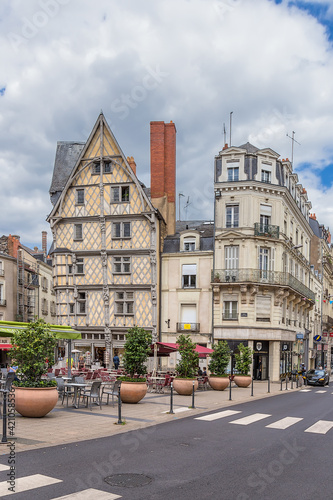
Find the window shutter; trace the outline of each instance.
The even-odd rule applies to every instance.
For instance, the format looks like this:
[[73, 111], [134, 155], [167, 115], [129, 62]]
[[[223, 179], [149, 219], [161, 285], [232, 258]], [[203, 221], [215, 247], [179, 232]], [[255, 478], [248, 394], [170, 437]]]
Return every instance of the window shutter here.
[[256, 300], [256, 315], [257, 321], [259, 320], [268, 321], [270, 320], [271, 310], [271, 296], [269, 296], [257, 295]]
[[196, 265], [197, 264], [193, 265], [184, 264], [182, 270], [183, 268], [183, 275], [196, 275]]

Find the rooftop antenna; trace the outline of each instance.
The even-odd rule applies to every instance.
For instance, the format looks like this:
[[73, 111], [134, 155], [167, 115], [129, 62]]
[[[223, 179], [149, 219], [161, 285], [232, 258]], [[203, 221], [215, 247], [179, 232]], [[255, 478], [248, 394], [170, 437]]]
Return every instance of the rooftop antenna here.
[[187, 210], [188, 208], [191, 204], [190, 200], [190, 196], [189, 195], [186, 203], [184, 207], [184, 209], [186, 212], [185, 220], [187, 220]]
[[224, 141], [224, 146], [226, 143], [226, 132], [225, 123], [223, 123], [223, 127]]
[[294, 145], [295, 141], [298, 145], [302, 145], [297, 141], [296, 141], [294, 137], [295, 137], [295, 131], [292, 131], [292, 136], [289, 136], [287, 132], [286, 136], [292, 140], [292, 149], [291, 162], [293, 166]]
[[178, 195], [179, 197], [179, 220], [178, 218], [179, 222], [181, 220], [180, 215], [180, 201], [181, 197], [185, 197], [185, 195], [181, 192], [180, 191]]
[[232, 144], [231, 140], [232, 134], [232, 116], [233, 112], [230, 112], [230, 142], [229, 144], [230, 148]]

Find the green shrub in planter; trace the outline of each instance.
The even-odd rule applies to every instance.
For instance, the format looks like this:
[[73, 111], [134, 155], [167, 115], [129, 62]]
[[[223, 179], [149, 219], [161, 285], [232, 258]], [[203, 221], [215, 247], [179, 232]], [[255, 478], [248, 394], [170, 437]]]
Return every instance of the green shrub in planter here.
[[235, 354], [235, 367], [238, 375], [248, 376], [251, 363], [252, 363], [252, 356], [253, 352], [249, 347], [245, 346], [241, 343], [238, 346], [239, 352]]
[[56, 386], [56, 382], [51, 380], [42, 380], [42, 376], [46, 374], [48, 366], [54, 365], [54, 350], [57, 344], [56, 334], [50, 331], [50, 326], [42, 319], [38, 319], [34, 322], [30, 323], [26, 329], [16, 331], [12, 338], [12, 343], [13, 347], [10, 349], [9, 354], [14, 363], [18, 366], [18, 370], [20, 381], [14, 381], [13, 385], [20, 387], [51, 387]]
[[228, 376], [226, 373], [226, 369], [229, 363], [230, 359], [230, 349], [227, 341], [223, 340], [223, 341], [217, 343], [212, 346], [213, 352], [211, 355], [211, 359], [209, 363], [209, 369], [211, 372], [211, 376], [220, 376], [218, 377]]
[[191, 341], [190, 335], [183, 335], [183, 334], [178, 337], [177, 342], [178, 346], [178, 350], [181, 356], [181, 359], [177, 365], [176, 370], [179, 378], [189, 378], [191, 379], [196, 378], [198, 365], [199, 365], [199, 355], [195, 350], [196, 344]]
[[140, 327], [136, 326], [129, 329], [126, 336], [124, 360], [124, 367], [129, 376], [123, 379], [128, 381], [128, 377], [133, 380], [131, 381], [142, 382], [146, 380], [144, 378], [134, 379], [134, 375], [144, 375], [148, 372], [145, 364], [151, 351], [152, 335]]

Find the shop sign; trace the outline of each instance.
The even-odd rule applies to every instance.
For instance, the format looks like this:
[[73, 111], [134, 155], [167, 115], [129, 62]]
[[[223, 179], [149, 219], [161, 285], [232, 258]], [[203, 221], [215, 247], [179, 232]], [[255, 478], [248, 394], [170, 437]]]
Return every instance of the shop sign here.
[[330, 337], [333, 337], [333, 332], [330, 332], [329, 336], [330, 334]]
[[326, 351], [328, 350], [328, 344], [324, 344], [323, 346], [323, 350]]
[[304, 337], [303, 333], [296, 333], [296, 339], [303, 340], [304, 338]]
[[241, 317], [248, 317], [248, 313], [241, 313]]
[[321, 351], [322, 349], [322, 345], [321, 344], [317, 344], [317, 351]]
[[257, 342], [256, 345], [256, 350], [261, 351], [262, 349], [262, 343], [261, 342]]
[[282, 346], [282, 351], [288, 351], [289, 349], [289, 347], [287, 343], [283, 343]]
[[191, 330], [191, 324], [184, 324], [184, 330]]
[[323, 337], [327, 337], [328, 336], [328, 332], [323, 332], [322, 335]]

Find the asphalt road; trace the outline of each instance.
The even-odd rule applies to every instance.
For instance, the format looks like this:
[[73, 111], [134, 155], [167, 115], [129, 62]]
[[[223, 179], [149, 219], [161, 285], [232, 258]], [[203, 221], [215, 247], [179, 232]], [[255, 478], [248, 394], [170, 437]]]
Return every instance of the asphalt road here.
[[[179, 419], [175, 417], [168, 423], [107, 438], [19, 453], [15, 456], [16, 478], [26, 478], [34, 488], [7, 496], [4, 483], [0, 483], [0, 498], [48, 500], [79, 492], [78, 499], [107, 500], [120, 497], [126, 500], [146, 499], [171, 500], [185, 499], [260, 500], [327, 500], [333, 498], [333, 482], [331, 473], [333, 425], [333, 388], [313, 388], [308, 392], [294, 392], [225, 408], [229, 413], [218, 410], [197, 418], [191, 417]], [[104, 479], [115, 474], [126, 474], [119, 477], [125, 483], [121, 486], [108, 485]], [[59, 482], [37, 487], [37, 473]], [[8, 471], [0, 469], [0, 481], [5, 482]], [[144, 480], [147, 484], [140, 486], [132, 485], [135, 480]], [[0, 456], [0, 463], [8, 466], [7, 456]], [[97, 492], [88, 491], [86, 498], [83, 492], [94, 488]], [[103, 496], [103, 492], [108, 492], [113, 495]]]

